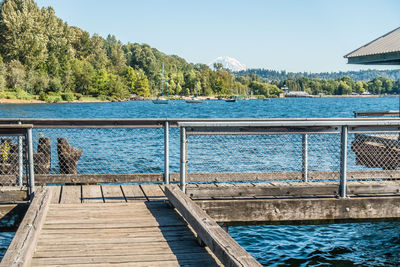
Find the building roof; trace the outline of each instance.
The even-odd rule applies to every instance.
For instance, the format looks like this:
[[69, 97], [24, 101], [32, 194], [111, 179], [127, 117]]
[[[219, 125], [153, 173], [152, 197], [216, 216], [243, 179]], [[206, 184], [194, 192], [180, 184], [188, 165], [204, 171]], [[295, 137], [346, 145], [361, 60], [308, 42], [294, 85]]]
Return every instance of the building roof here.
[[348, 63], [353, 64], [389, 64], [396, 65], [400, 64], [400, 27], [378, 38], [355, 50], [344, 56], [344, 57], [348, 59]]

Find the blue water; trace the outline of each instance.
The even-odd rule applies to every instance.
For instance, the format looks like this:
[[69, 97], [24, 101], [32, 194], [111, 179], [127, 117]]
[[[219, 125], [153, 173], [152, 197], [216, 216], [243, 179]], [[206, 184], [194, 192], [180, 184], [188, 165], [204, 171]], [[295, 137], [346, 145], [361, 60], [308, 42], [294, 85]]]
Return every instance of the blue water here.
[[271, 99], [270, 101], [256, 100], [240, 101], [235, 103], [231, 103], [223, 101], [206, 101], [200, 104], [188, 104], [183, 101], [172, 101], [167, 105], [156, 105], [149, 101], [120, 102], [106, 103], [94, 103], [38, 104], [15, 105], [9, 104], [0, 106], [0, 117], [7, 118], [15, 117], [20, 118], [273, 118], [320, 117], [353, 117], [353, 111], [358, 110], [369, 110], [369, 111], [398, 109], [399, 100], [395, 97], [383, 97], [379, 98], [327, 98]]
[[[329, 265], [340, 266], [400, 266], [400, 222], [382, 222], [378, 223], [338, 224], [333, 225], [261, 226], [231, 227], [230, 234], [236, 240], [265, 266], [325, 266]], [[327, 98], [305, 99], [273, 99], [269, 101], [253, 100], [229, 103], [222, 101], [207, 101], [201, 104], [188, 104], [183, 101], [173, 101], [168, 105], [155, 105], [149, 101], [144, 101], [113, 103], [78, 103], [54, 104], [0, 105], [0, 118], [270, 118], [353, 117], [353, 111], [367, 110], [372, 111], [398, 109], [399, 99], [394, 97], [383, 97], [379, 98]], [[145, 130], [137, 131], [130, 141], [136, 144], [132, 147], [122, 148], [127, 157], [135, 157], [135, 163], [113, 157], [113, 145], [104, 141], [100, 147], [102, 140], [126, 141], [125, 136], [131, 136], [129, 130], [117, 132], [98, 132], [94, 129], [80, 132], [67, 132], [68, 140], [75, 146], [87, 144], [81, 160], [80, 171], [90, 173], [106, 168], [117, 173], [124, 171], [162, 172], [162, 149], [160, 142], [163, 131]], [[177, 131], [172, 133], [171, 154], [171, 170], [176, 171], [178, 167], [178, 148]], [[12, 233], [3, 233], [0, 237], [0, 254], [6, 249], [11, 240]], [[42, 130], [42, 134], [54, 138], [61, 135], [55, 130]], [[126, 162], [126, 169], [113, 170], [112, 166]], [[103, 151], [111, 152], [97, 154], [97, 165], [92, 163], [94, 152]], [[242, 155], [258, 152], [248, 145]], [[201, 164], [196, 165], [195, 159], [191, 168], [201, 168]], [[324, 162], [330, 168], [336, 163]], [[149, 157], [154, 157], [153, 163], [148, 161]], [[198, 162], [204, 162], [203, 158], [197, 158]], [[40, 133], [34, 132], [36, 140]], [[260, 139], [260, 144], [269, 141]], [[89, 147], [93, 148], [93, 154], [89, 152]], [[147, 156], [140, 156], [144, 150]], [[293, 154], [300, 154], [296, 149]], [[257, 168], [256, 164], [251, 168]], [[279, 151], [275, 151], [277, 156]]]

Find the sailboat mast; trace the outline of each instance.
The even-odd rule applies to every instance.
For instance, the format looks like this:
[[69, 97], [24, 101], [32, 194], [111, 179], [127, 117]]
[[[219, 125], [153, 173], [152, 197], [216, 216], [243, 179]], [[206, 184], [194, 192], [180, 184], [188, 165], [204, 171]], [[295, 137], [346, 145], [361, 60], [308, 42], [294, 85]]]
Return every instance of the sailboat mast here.
[[162, 94], [161, 94], [163, 97], [164, 93], [164, 64], [162, 64], [162, 73], [161, 84]]

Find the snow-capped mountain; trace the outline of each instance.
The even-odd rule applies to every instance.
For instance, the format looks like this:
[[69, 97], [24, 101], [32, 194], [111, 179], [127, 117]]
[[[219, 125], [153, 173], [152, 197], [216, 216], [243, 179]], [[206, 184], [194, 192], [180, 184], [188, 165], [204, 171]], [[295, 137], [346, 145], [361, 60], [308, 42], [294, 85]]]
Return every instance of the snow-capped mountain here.
[[229, 69], [232, 71], [240, 71], [248, 69], [246, 67], [246, 66], [241, 63], [236, 59], [231, 57], [226, 56], [222, 56], [217, 58], [214, 61], [208, 65], [212, 68], [213, 68], [213, 64], [216, 63], [220, 63], [222, 64], [224, 68]]

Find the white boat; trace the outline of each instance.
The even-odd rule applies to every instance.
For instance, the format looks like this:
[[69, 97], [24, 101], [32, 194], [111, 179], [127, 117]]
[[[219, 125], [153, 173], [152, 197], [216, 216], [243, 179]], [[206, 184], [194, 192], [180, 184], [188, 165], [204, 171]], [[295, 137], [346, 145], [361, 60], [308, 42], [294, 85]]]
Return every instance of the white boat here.
[[237, 96], [230, 96], [230, 98], [225, 100], [227, 102], [235, 102], [239, 99], [238, 98]]
[[[169, 95], [168, 86], [166, 82], [165, 77], [164, 65], [163, 63], [162, 70], [162, 78], [161, 85], [162, 91], [161, 95], [156, 98], [158, 99], [154, 99], [152, 102], [155, 104], [168, 104], [169, 102]], [[167, 94], [167, 98], [163, 98], [164, 92], [164, 83], [165, 83]]]
[[205, 101], [202, 99], [200, 99], [196, 97], [193, 97], [189, 99], [186, 99], [186, 103], [202, 103]]

